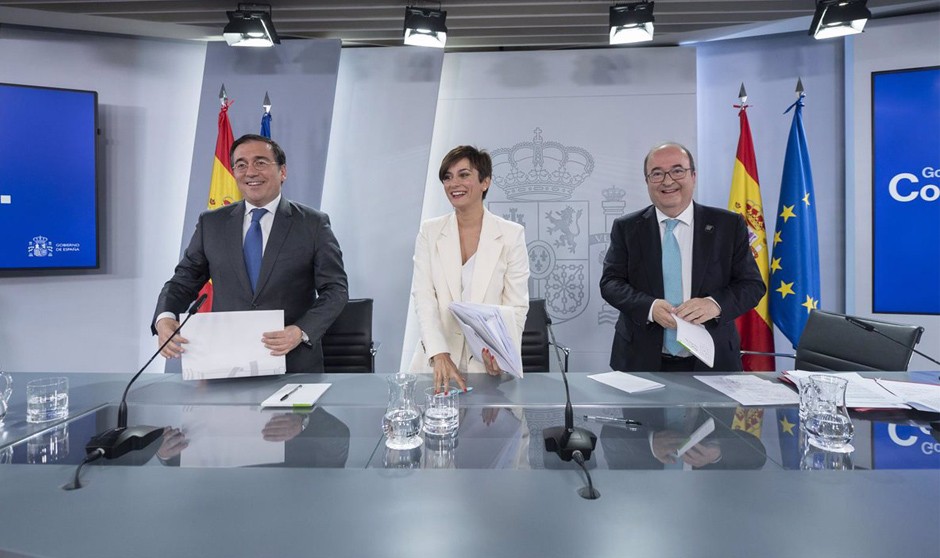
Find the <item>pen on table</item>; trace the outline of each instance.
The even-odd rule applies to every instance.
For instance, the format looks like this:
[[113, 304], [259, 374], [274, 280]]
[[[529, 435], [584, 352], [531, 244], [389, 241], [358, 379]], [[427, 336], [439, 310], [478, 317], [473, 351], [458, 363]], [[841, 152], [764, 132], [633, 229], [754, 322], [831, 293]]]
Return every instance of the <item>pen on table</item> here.
[[584, 420], [595, 421], [595, 422], [616, 424], [623, 425], [642, 426], [641, 422], [633, 420], [614, 417], [601, 416], [583, 415]]
[[303, 384], [298, 384], [297, 386], [292, 389], [287, 393], [280, 398], [280, 401], [284, 401], [291, 395], [303, 387]]

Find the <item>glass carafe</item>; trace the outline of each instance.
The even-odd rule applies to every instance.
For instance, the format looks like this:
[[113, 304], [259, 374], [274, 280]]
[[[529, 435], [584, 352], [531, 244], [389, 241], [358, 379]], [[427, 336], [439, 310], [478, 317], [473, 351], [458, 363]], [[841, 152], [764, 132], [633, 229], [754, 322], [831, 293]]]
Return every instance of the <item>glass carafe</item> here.
[[0, 422], [1, 424], [8, 410], [10, 398], [12, 394], [13, 379], [11, 375], [1, 370], [0, 371]]
[[810, 377], [810, 381], [814, 390], [814, 397], [807, 414], [806, 429], [811, 444], [821, 449], [829, 451], [844, 452], [853, 450], [850, 444], [854, 434], [854, 427], [845, 405], [845, 395], [848, 382], [843, 378], [827, 375], [815, 375]]
[[422, 445], [422, 439], [420, 435], [422, 420], [421, 414], [415, 404], [414, 393], [417, 377], [412, 374], [399, 373], [388, 377], [389, 397], [387, 409], [382, 422], [383, 431], [387, 437], [386, 447], [396, 450], [408, 450], [416, 448]]

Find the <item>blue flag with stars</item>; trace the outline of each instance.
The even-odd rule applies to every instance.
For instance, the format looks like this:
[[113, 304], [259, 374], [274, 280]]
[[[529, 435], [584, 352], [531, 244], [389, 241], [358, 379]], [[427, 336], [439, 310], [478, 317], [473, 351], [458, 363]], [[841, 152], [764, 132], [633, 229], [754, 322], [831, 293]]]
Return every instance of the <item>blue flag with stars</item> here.
[[269, 112], [265, 112], [262, 117], [261, 124], [260, 135], [266, 138], [271, 138], [271, 124], [272, 116]]
[[820, 299], [820, 282], [817, 226], [813, 182], [807, 143], [802, 120], [803, 93], [799, 98], [785, 113], [795, 109], [786, 150], [771, 261], [770, 294], [770, 310], [772, 321], [793, 345], [797, 346], [810, 311], [818, 306]]

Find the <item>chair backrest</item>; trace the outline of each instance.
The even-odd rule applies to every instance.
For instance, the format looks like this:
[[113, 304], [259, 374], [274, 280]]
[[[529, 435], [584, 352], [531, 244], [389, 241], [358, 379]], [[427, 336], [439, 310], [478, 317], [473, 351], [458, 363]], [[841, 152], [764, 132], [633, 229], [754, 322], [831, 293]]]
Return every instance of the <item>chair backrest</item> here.
[[912, 349], [919, 341], [924, 330], [921, 326], [907, 325], [851, 317], [870, 326], [905, 346], [892, 342], [873, 331], [869, 331], [849, 322], [845, 315], [813, 310], [809, 316], [797, 348], [795, 365], [797, 369], [809, 371], [907, 371], [912, 355]]
[[529, 300], [529, 308], [522, 336], [522, 347], [521, 351], [523, 368], [523, 373], [540, 372], [548, 372], [550, 368], [549, 337], [547, 328], [548, 318], [544, 299], [537, 298]]
[[373, 298], [349, 299], [339, 316], [322, 337], [321, 341], [324, 358], [324, 368], [326, 372], [374, 372], [374, 358], [372, 334]]

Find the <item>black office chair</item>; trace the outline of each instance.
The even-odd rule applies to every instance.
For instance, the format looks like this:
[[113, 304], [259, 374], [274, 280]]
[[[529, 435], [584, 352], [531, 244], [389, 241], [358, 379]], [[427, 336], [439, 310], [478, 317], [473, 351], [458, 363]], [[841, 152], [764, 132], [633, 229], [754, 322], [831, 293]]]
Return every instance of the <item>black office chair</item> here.
[[[914, 347], [919, 341], [924, 331], [924, 327], [885, 322], [817, 310], [812, 310], [806, 323], [795, 355], [776, 353], [772, 354], [795, 359], [795, 369], [807, 371], [906, 371], [910, 363]], [[874, 332], [853, 323], [849, 319], [873, 328]], [[900, 343], [895, 343], [879, 335], [876, 330]], [[742, 354], [770, 354], [742, 350]]]
[[324, 358], [324, 368], [326, 372], [348, 373], [355, 372], [373, 373], [375, 369], [375, 355], [377, 350], [372, 338], [373, 298], [349, 299], [339, 316], [323, 336], [321, 340]]
[[563, 370], [567, 373], [570, 350], [566, 347], [556, 344], [551, 326], [551, 319], [547, 312], [544, 298], [529, 299], [529, 309], [522, 336], [522, 354], [523, 373], [540, 372], [548, 372], [550, 368], [551, 357], [550, 350], [550, 345], [556, 345], [558, 350], [563, 353]]

